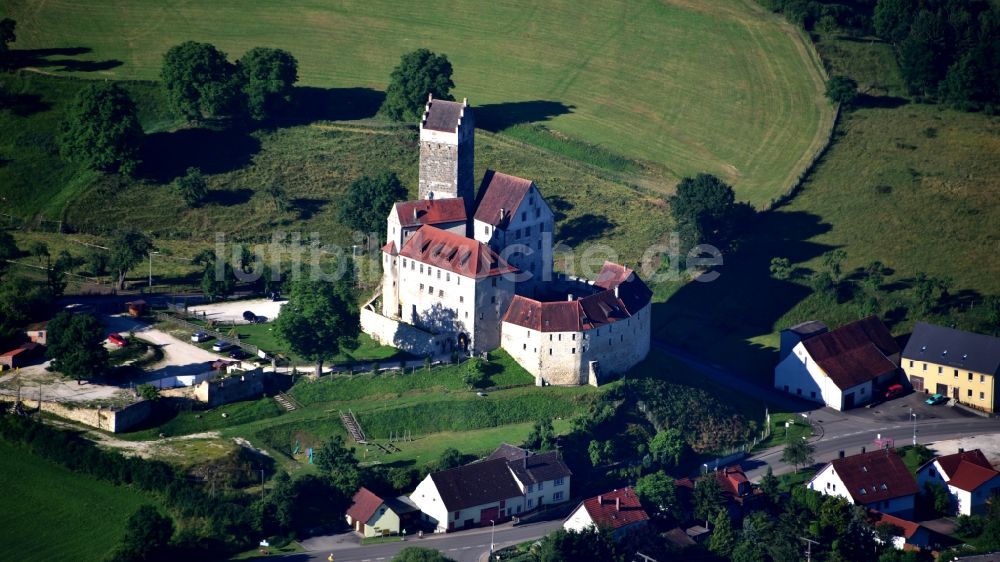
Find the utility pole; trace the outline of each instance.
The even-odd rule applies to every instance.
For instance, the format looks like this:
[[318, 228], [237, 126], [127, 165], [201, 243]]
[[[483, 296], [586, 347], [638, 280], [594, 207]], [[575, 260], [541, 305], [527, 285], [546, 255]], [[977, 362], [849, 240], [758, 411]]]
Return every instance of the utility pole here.
[[913, 424], [913, 428], [912, 443], [915, 447], [917, 444], [917, 432], [916, 425], [917, 413], [913, 412], [912, 407], [910, 407], [910, 415], [912, 419]]
[[819, 544], [819, 542], [803, 537], [799, 537], [799, 539], [807, 543], [807, 562], [811, 562], [811, 546], [814, 544]]

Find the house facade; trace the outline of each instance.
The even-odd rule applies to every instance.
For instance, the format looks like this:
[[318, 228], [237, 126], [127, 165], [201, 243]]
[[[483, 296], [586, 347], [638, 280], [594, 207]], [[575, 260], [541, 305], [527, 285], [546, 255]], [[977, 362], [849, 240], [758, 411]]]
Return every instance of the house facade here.
[[921, 489], [930, 484], [942, 485], [948, 491], [955, 513], [962, 515], [982, 514], [987, 512], [989, 500], [1000, 501], [1000, 472], [996, 471], [980, 450], [976, 449], [971, 451], [960, 451], [955, 454], [938, 457], [920, 467], [917, 473], [918, 483]]
[[353, 531], [368, 537], [400, 534], [405, 528], [405, 523], [407, 516], [417, 512], [418, 508], [405, 497], [384, 499], [362, 486], [352, 499], [352, 504], [345, 514], [346, 521]]
[[612, 530], [613, 536], [617, 539], [648, 525], [650, 518], [642, 506], [633, 488], [628, 487], [617, 489], [582, 501], [563, 523], [563, 529], [579, 532], [592, 527], [601, 529], [606, 528]]
[[1000, 369], [1000, 338], [924, 323], [918, 321], [902, 355], [902, 367], [906, 377], [914, 391], [930, 394], [938, 393], [946, 396], [952, 400], [982, 411], [992, 413], [997, 412], [998, 388], [995, 381]]
[[562, 503], [569, 500], [571, 473], [556, 452], [533, 454], [523, 449], [504, 444], [486, 459], [455, 468], [429, 474], [409, 496], [410, 501], [419, 508], [425, 522], [435, 525], [437, 533], [490, 525], [492, 521], [501, 522], [548, 505]]
[[845, 410], [870, 402], [880, 389], [885, 387], [897, 377], [900, 349], [886, 327], [877, 317], [871, 316], [828, 332], [818, 329], [799, 334], [799, 338], [775, 368], [775, 387], [786, 392], [810, 400], [823, 403], [837, 410]]
[[915, 505], [915, 499], [919, 491], [916, 480], [912, 476], [899, 456], [891, 449], [881, 449], [874, 451], [837, 459], [827, 464], [807, 483], [807, 488], [828, 495], [843, 497], [850, 503], [905, 518], [912, 515]]

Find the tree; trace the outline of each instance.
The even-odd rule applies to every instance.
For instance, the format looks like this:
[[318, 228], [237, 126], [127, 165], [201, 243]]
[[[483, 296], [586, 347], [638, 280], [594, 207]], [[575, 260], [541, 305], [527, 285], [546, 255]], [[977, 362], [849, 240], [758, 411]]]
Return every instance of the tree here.
[[610, 464], [615, 461], [615, 451], [614, 442], [610, 440], [603, 441], [593, 440], [588, 444], [588, 452], [593, 468]]
[[708, 520], [717, 514], [725, 505], [725, 497], [714, 473], [710, 473], [698, 479], [694, 487], [693, 496], [694, 518], [705, 520], [707, 525]]
[[773, 278], [780, 280], [788, 280], [792, 275], [793, 269], [789, 259], [782, 257], [773, 257], [770, 263], [770, 273]]
[[709, 550], [722, 557], [729, 557], [733, 552], [736, 546], [737, 540], [731, 521], [728, 514], [725, 510], [719, 509], [712, 519], [712, 524], [713, 530], [708, 544]]
[[104, 329], [95, 316], [88, 314], [71, 314], [67, 312], [60, 312], [48, 323], [48, 346], [46, 352], [48, 357], [53, 360], [52, 365], [53, 369], [77, 380], [88, 379], [105, 372], [108, 366], [108, 353], [103, 344], [105, 338]]
[[228, 62], [225, 54], [211, 44], [188, 41], [170, 48], [164, 55], [161, 76], [168, 100], [174, 110], [188, 120], [194, 120], [232, 114], [238, 106], [240, 90], [240, 79], [233, 65]]
[[464, 382], [471, 388], [478, 388], [486, 385], [489, 379], [485, 369], [485, 364], [483, 360], [479, 358], [472, 358], [466, 362], [463, 377]]
[[0, 267], [2, 267], [2, 261], [14, 259], [20, 255], [20, 251], [13, 236], [5, 230], [0, 230]]
[[176, 189], [185, 203], [190, 207], [196, 207], [200, 205], [208, 194], [208, 186], [199, 168], [195, 167], [189, 167], [185, 175], [177, 178], [174, 183]]
[[109, 254], [103, 250], [97, 250], [91, 249], [86, 254], [84, 258], [84, 271], [89, 274], [95, 277], [102, 277], [108, 273], [109, 261]]
[[796, 471], [801, 466], [807, 465], [812, 463], [813, 459], [812, 455], [815, 449], [810, 443], [804, 439], [795, 439], [786, 444], [781, 457], [782, 461], [788, 463], [792, 464]]
[[276, 212], [280, 213], [285, 211], [289, 208], [287, 194], [284, 188], [280, 182], [276, 180], [274, 180], [265, 187], [264, 192], [268, 197], [270, 197]]
[[840, 104], [845, 109], [852, 108], [858, 97], [858, 85], [856, 81], [846, 76], [839, 75], [835, 75], [828, 78], [825, 95], [832, 102]]
[[392, 71], [386, 93], [386, 97], [380, 111], [389, 118], [396, 121], [417, 122], [421, 117], [430, 93], [435, 99], [454, 100], [449, 91], [455, 86], [452, 80], [453, 67], [444, 54], [438, 55], [426, 49], [419, 49], [402, 56], [399, 65]]
[[273, 118], [286, 109], [292, 100], [294, 85], [298, 78], [297, 71], [297, 61], [289, 52], [280, 49], [257, 47], [247, 52], [237, 63], [242, 82], [242, 91], [245, 97], [247, 110], [250, 117], [257, 121]]
[[152, 241], [142, 233], [134, 229], [130, 229], [119, 233], [111, 242], [111, 253], [109, 263], [112, 269], [118, 272], [117, 289], [123, 289], [127, 273], [146, 258], [153, 248]]
[[60, 128], [59, 145], [64, 158], [80, 162], [94, 170], [132, 174], [139, 162], [138, 155], [144, 134], [138, 118], [136, 107], [126, 90], [114, 83], [99, 82], [87, 85], [79, 92], [67, 110]]
[[66, 279], [66, 274], [80, 262], [77, 259], [70, 255], [66, 250], [62, 250], [54, 263], [47, 263], [47, 284], [50, 296], [53, 298], [58, 298], [62, 296], [65, 290], [67, 284]]
[[445, 470], [461, 466], [465, 463], [465, 459], [461, 452], [454, 448], [446, 448], [441, 454], [437, 462], [438, 470]]
[[878, 0], [875, 6], [873, 16], [873, 23], [876, 34], [880, 37], [894, 44], [903, 40], [909, 32], [915, 10], [913, 0]]
[[569, 531], [560, 529], [544, 538], [537, 554], [537, 561], [542, 562], [614, 562], [623, 559], [609, 529], [596, 529], [592, 526], [580, 531]]
[[886, 266], [881, 262], [877, 260], [869, 263], [864, 269], [865, 276], [863, 282], [870, 290], [875, 291], [879, 290], [884, 282], [886, 273]]
[[385, 221], [395, 202], [406, 199], [407, 192], [394, 172], [384, 172], [374, 177], [364, 176], [357, 179], [349, 186], [347, 195], [340, 209], [340, 218], [356, 230], [367, 233], [380, 232], [385, 228]]
[[523, 446], [529, 450], [542, 451], [551, 450], [555, 449], [555, 434], [551, 418], [544, 418], [536, 421]]
[[168, 545], [174, 529], [172, 520], [168, 517], [161, 515], [152, 505], [142, 505], [128, 518], [124, 535], [112, 559], [118, 561], [141, 561], [161, 559], [167, 559], [161, 551]]
[[9, 44], [16, 41], [16, 36], [15, 32], [16, 28], [16, 21], [10, 18], [5, 18], [0, 21], [0, 54], [5, 53], [10, 50]]
[[159, 389], [155, 386], [151, 384], [141, 384], [136, 387], [136, 390], [141, 398], [145, 400], [155, 401], [159, 400], [160, 396]]
[[772, 468], [769, 464], [766, 472], [759, 482], [759, 488], [764, 495], [768, 498], [768, 500], [773, 502], [777, 500], [780, 492], [778, 479], [774, 476]]
[[454, 562], [454, 560], [446, 557], [437, 550], [428, 548], [416, 547], [407, 547], [400, 551], [392, 560], [394, 562]]
[[842, 265], [847, 257], [846, 251], [842, 249], [838, 249], [825, 253], [823, 256], [823, 263], [827, 268], [832, 278], [835, 282], [840, 280], [842, 269]]
[[658, 432], [649, 443], [649, 452], [654, 460], [664, 466], [669, 467], [675, 466], [679, 464], [684, 451], [685, 443], [680, 429], [670, 427]]
[[685, 250], [689, 249], [700, 243], [711, 243], [723, 247], [735, 242], [737, 233], [744, 227], [753, 211], [747, 204], [736, 203], [733, 189], [717, 177], [707, 174], [699, 174], [693, 178], [687, 177], [678, 184], [676, 194], [669, 199], [672, 214], [677, 224], [682, 245]]
[[51, 298], [43, 285], [19, 276], [10, 275], [0, 278], [0, 349], [8, 349], [23, 342], [25, 328], [32, 319], [45, 313]]
[[640, 500], [647, 505], [653, 507], [655, 511], [676, 521], [684, 518], [678, 514], [680, 506], [676, 491], [676, 487], [674, 479], [662, 471], [658, 471], [641, 477], [636, 481], [635, 491]]
[[920, 272], [915, 275], [913, 283], [915, 303], [915, 308], [924, 315], [932, 312], [942, 305], [948, 297], [951, 280], [947, 278], [938, 278], [929, 276], [922, 272]]
[[338, 435], [326, 442], [321, 448], [314, 452], [314, 463], [320, 470], [331, 477], [334, 488], [349, 497], [355, 492], [359, 484], [359, 477], [358, 462], [353, 448], [349, 448], [345, 445], [342, 437]]
[[201, 290], [207, 300], [213, 301], [231, 294], [235, 288], [235, 273], [231, 264], [226, 262], [221, 264], [221, 276], [217, 264], [209, 264], [204, 267], [201, 283]]
[[317, 364], [317, 375], [321, 375], [323, 363], [340, 353], [341, 348], [352, 348], [356, 346], [356, 339], [360, 330], [358, 309], [346, 295], [347, 290], [342, 285], [314, 280], [302, 279], [293, 284], [288, 302], [283, 306], [274, 324], [274, 330], [280, 339], [289, 345], [294, 352]]

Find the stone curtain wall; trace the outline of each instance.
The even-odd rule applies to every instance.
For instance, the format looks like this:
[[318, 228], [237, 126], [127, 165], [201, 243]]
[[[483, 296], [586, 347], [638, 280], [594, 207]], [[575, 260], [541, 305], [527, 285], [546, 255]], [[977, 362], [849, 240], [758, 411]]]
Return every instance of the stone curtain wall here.
[[77, 408], [69, 407], [59, 403], [43, 401], [41, 407], [42, 411], [86, 425], [114, 433], [127, 431], [146, 420], [152, 414], [152, 402], [142, 400], [119, 410], [88, 408]]
[[454, 144], [448, 144], [432, 141], [420, 140], [419, 188], [419, 199], [430, 199], [432, 191], [437, 199], [458, 197], [458, 146]]

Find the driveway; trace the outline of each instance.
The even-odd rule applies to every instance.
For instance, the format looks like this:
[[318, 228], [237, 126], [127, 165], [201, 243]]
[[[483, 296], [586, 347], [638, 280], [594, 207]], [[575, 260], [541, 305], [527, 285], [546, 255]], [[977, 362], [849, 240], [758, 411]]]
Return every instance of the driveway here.
[[154, 380], [174, 376], [199, 374], [206, 371], [211, 363], [221, 358], [222, 356], [182, 340], [166, 332], [153, 328], [146, 323], [127, 316], [114, 316], [102, 318], [110, 331], [116, 331], [124, 335], [133, 331], [137, 337], [160, 347], [165, 357], [159, 362], [148, 367], [142, 381]]
[[219, 321], [226, 323], [247, 324], [242, 315], [246, 311], [252, 311], [255, 315], [265, 317], [267, 321], [275, 320], [286, 300], [274, 301], [267, 299], [253, 299], [251, 300], [228, 301], [192, 306], [188, 308], [188, 312], [199, 316], [203, 315], [205, 319]]

